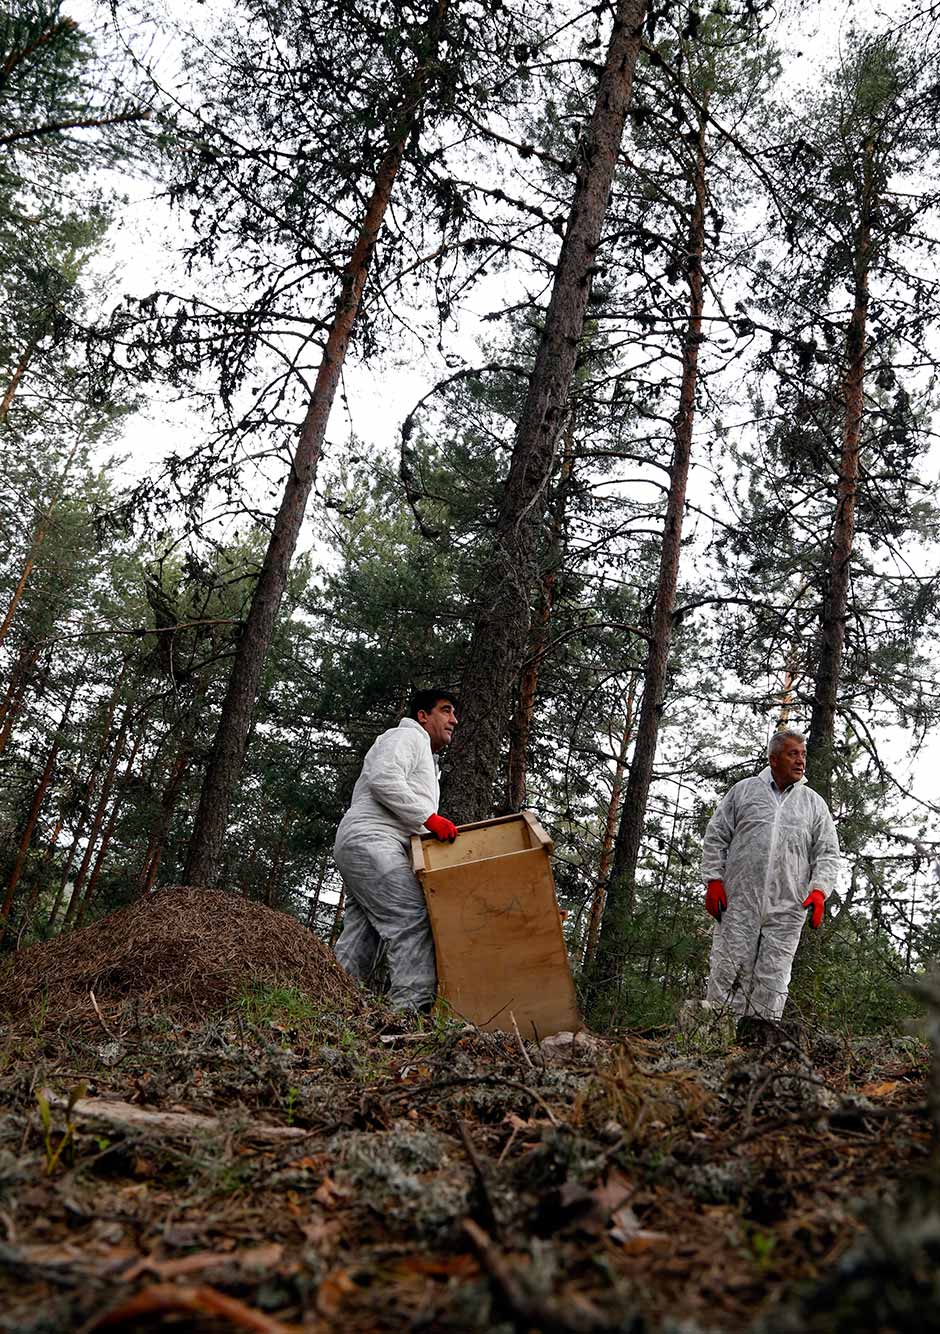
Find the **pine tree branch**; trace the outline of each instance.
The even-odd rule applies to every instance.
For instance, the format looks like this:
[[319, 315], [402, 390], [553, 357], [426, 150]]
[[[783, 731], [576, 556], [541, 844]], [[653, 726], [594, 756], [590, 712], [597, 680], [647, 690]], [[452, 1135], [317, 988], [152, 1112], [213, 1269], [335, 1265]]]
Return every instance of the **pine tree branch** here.
[[150, 110], [130, 111], [111, 116], [92, 118], [81, 118], [50, 122], [46, 124], [0, 136], [0, 146], [5, 146], [28, 139], [53, 134], [67, 129], [95, 128], [142, 121], [150, 118]]

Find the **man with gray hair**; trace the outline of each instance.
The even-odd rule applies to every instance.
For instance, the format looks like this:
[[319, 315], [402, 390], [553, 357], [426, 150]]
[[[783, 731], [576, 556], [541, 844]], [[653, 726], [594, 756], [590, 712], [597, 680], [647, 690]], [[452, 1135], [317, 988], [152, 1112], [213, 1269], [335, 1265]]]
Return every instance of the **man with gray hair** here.
[[709, 822], [703, 842], [702, 875], [707, 885], [705, 908], [715, 919], [706, 1000], [714, 1007], [728, 1007], [737, 1015], [779, 1022], [786, 1002], [793, 960], [807, 912], [815, 929], [821, 924], [826, 896], [835, 886], [840, 859], [836, 830], [824, 799], [805, 784], [806, 741], [800, 732], [787, 728], [774, 733], [768, 748], [768, 765], [756, 776], [737, 783], [722, 799]]

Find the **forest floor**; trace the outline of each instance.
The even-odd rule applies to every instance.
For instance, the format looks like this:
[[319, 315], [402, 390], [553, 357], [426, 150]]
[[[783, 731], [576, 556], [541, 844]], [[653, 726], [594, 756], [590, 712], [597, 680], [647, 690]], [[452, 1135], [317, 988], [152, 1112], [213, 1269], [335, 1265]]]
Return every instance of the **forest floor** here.
[[746, 1051], [713, 1027], [653, 1035], [531, 1043], [443, 1022], [418, 1035], [395, 1034], [387, 1012], [354, 993], [321, 945], [292, 920], [243, 900], [160, 890], [158, 910], [138, 905], [81, 931], [22, 952], [0, 972], [0, 1009], [9, 1016], [0, 1045], [0, 1329], [7, 1331], [175, 1330], [522, 1331], [850, 1331], [940, 1328], [940, 1193], [932, 1176], [932, 1123], [927, 1111], [928, 1053], [915, 1039], [808, 1036]]

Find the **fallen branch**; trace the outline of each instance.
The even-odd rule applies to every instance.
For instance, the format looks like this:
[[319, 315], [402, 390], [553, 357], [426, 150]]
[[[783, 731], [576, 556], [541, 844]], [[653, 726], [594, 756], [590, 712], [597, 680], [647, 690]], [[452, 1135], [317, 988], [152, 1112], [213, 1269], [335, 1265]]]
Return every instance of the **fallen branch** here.
[[462, 1086], [481, 1085], [496, 1085], [514, 1089], [527, 1095], [541, 1107], [552, 1125], [557, 1127], [559, 1123], [555, 1115], [547, 1103], [538, 1092], [528, 1086], [515, 1081], [492, 1075], [456, 1077], [423, 1085], [415, 1085], [389, 1091], [386, 1096], [401, 1099]]
[[[422, 1033], [409, 1033], [382, 1035], [378, 1038], [382, 1044], [390, 1046], [423, 1043], [430, 1043], [436, 1041], [434, 1034], [426, 1032]], [[466, 1025], [454, 1035], [457, 1039], [474, 1034], [478, 1030], [472, 1025]]]
[[504, 1255], [482, 1228], [470, 1219], [465, 1219], [462, 1226], [472, 1245], [482, 1266], [519, 1323], [527, 1328], [536, 1327], [544, 1334], [613, 1334], [613, 1330], [622, 1330], [626, 1322], [619, 1320], [614, 1324], [609, 1322], [596, 1310], [586, 1309], [585, 1305], [565, 1308], [556, 1299], [531, 1294]]
[[[224, 1127], [218, 1118], [190, 1112], [179, 1113], [151, 1111], [123, 1101], [84, 1098], [76, 1101], [71, 1109], [71, 1119], [78, 1123], [103, 1124], [128, 1131], [140, 1130], [187, 1137], [205, 1134], [228, 1133], [230, 1127]], [[299, 1127], [287, 1127], [273, 1126], [258, 1122], [251, 1122], [241, 1128], [241, 1137], [265, 1143], [300, 1140], [308, 1136], [310, 1132]], [[51, 1108], [67, 1111], [68, 1104], [66, 1099], [47, 1091], [45, 1095]]]
[[171, 1284], [155, 1284], [143, 1289], [132, 1297], [98, 1315], [81, 1327], [79, 1334], [89, 1334], [96, 1329], [128, 1323], [135, 1329], [140, 1326], [133, 1323], [143, 1316], [168, 1312], [183, 1312], [225, 1319], [237, 1327], [261, 1334], [294, 1334], [298, 1327], [288, 1325], [251, 1308], [241, 1301], [208, 1286], [188, 1287]]
[[514, 1013], [510, 1009], [509, 1013], [512, 1024], [518, 1045], [525, 1062], [530, 1068], [534, 1069], [534, 1065], [525, 1048]]
[[920, 1102], [894, 1107], [881, 1107], [861, 1108], [849, 1102], [829, 1111], [809, 1114], [805, 1111], [770, 1121], [727, 1139], [720, 1140], [711, 1146], [708, 1157], [730, 1150], [746, 1142], [796, 1126], [806, 1126], [809, 1121], [815, 1124], [822, 1122], [831, 1123], [843, 1120], [874, 1119], [888, 1119], [908, 1115], [925, 1115], [929, 1110], [928, 1102]]
[[98, 1004], [93, 990], [89, 990], [90, 999], [95, 1012], [105, 1032], [112, 1041], [117, 1042], [118, 1040], [108, 1026], [104, 1019]]
[[500, 1237], [501, 1229], [490, 1192], [485, 1170], [483, 1163], [472, 1141], [469, 1127], [465, 1121], [461, 1120], [457, 1123], [462, 1142], [475, 1174], [477, 1180], [482, 1207], [488, 1225], [496, 1235]]

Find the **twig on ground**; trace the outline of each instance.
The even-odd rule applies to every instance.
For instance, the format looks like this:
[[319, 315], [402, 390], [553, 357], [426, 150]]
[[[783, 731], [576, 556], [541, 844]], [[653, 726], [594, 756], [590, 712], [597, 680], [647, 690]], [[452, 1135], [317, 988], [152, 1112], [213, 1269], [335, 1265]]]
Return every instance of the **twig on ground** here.
[[482, 1207], [488, 1227], [501, 1239], [501, 1228], [490, 1192], [484, 1165], [472, 1141], [469, 1128], [465, 1121], [459, 1120], [458, 1125], [459, 1134], [474, 1171], [477, 1180]]
[[[918, 1102], [896, 1107], [875, 1107], [864, 1109], [851, 1104], [842, 1105], [829, 1111], [811, 1115], [810, 1119], [813, 1123], [826, 1122], [838, 1122], [840, 1118], [865, 1119], [886, 1119], [910, 1115], [925, 1115], [929, 1109], [927, 1102]], [[735, 1134], [732, 1140], [722, 1139], [708, 1146], [708, 1157], [730, 1150], [744, 1143], [794, 1126], [807, 1124], [807, 1113], [803, 1111], [790, 1116], [776, 1119], [754, 1127], [746, 1132]]]
[[525, 1062], [530, 1068], [534, 1068], [533, 1063], [531, 1059], [526, 1051], [514, 1013], [511, 1009], [509, 1013], [519, 1048]]
[[450, 1088], [480, 1084], [499, 1085], [524, 1093], [533, 1099], [543, 1110], [552, 1125], [558, 1127], [559, 1121], [547, 1103], [536, 1090], [519, 1082], [492, 1075], [474, 1076], [456, 1077], [423, 1085], [414, 1085], [399, 1089], [392, 1089], [385, 1094], [388, 1098], [405, 1099]]
[[[71, 1107], [71, 1116], [78, 1122], [102, 1123], [127, 1131], [142, 1130], [166, 1134], [187, 1136], [220, 1132], [224, 1128], [218, 1118], [190, 1112], [167, 1112], [151, 1111], [123, 1101], [92, 1098], [80, 1098]], [[302, 1140], [312, 1133], [300, 1127], [273, 1126], [258, 1122], [251, 1122], [239, 1128], [241, 1137], [267, 1143]], [[67, 1108], [67, 1100], [51, 1093], [46, 1093], [50, 1107], [60, 1110]]]
[[105, 1021], [98, 1004], [95, 995], [94, 990], [90, 989], [89, 992], [90, 999], [95, 1012], [105, 1032], [112, 1041], [117, 1042], [118, 1040]]
[[581, 1306], [565, 1308], [555, 1299], [530, 1294], [505, 1257], [484, 1230], [471, 1219], [465, 1219], [462, 1226], [472, 1245], [482, 1266], [517, 1320], [527, 1328], [535, 1326], [544, 1334], [604, 1334], [623, 1327], [622, 1322], [612, 1326], [600, 1313]]
[[179, 1286], [172, 1284], [154, 1284], [143, 1289], [135, 1295], [92, 1318], [79, 1330], [79, 1334], [88, 1334], [97, 1329], [127, 1323], [132, 1328], [140, 1328], [135, 1323], [140, 1317], [165, 1312], [183, 1312], [225, 1319], [237, 1327], [261, 1334], [292, 1334], [297, 1326], [290, 1326], [251, 1308], [241, 1301], [206, 1285], [194, 1287]]

